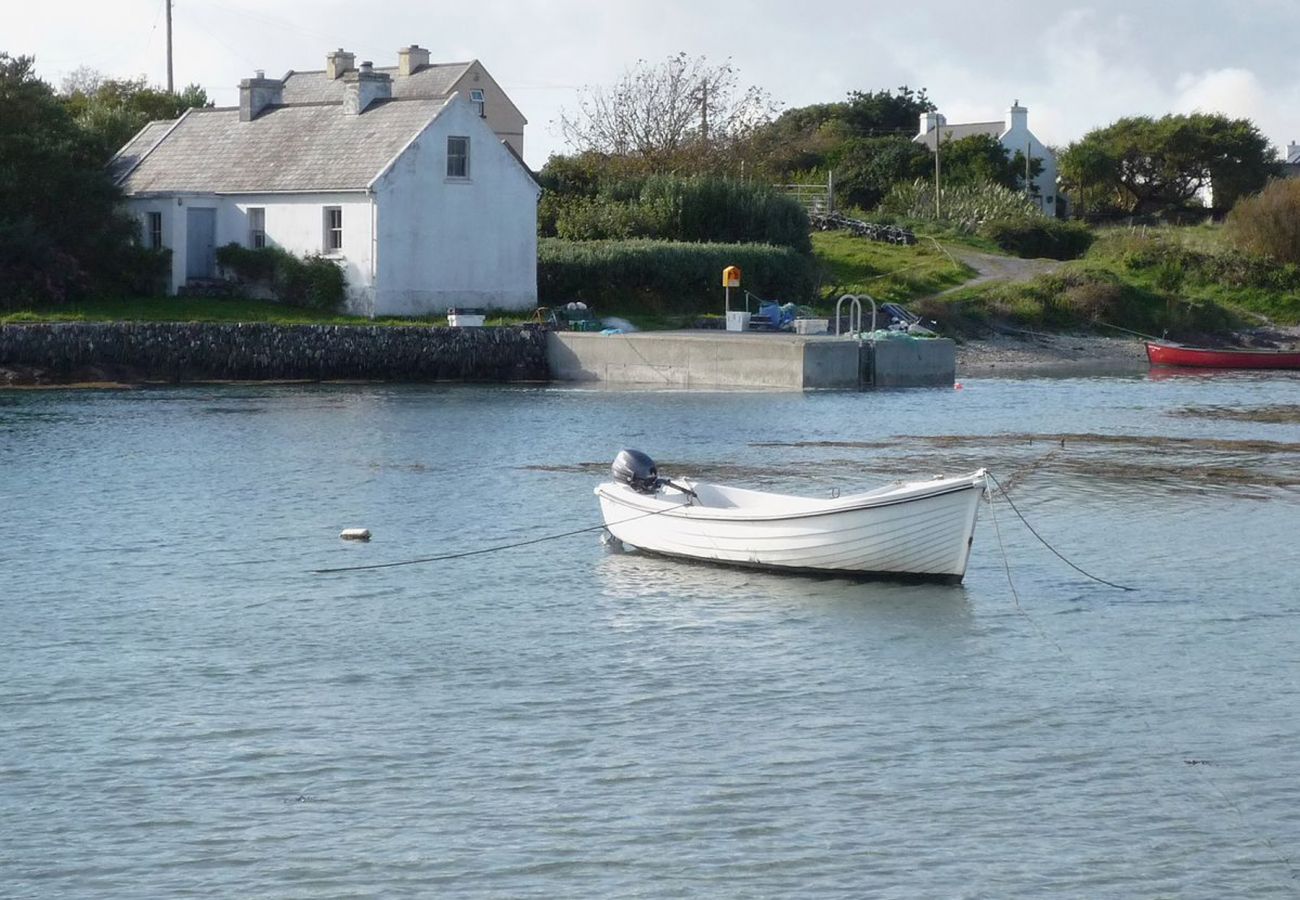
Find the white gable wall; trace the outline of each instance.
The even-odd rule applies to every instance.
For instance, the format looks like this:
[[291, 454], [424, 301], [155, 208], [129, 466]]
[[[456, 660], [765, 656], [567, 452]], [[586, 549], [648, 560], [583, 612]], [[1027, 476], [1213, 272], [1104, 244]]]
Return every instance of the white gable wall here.
[[[443, 313], [449, 307], [486, 307], [517, 310], [535, 308], [537, 301], [537, 260], [536, 209], [540, 188], [463, 95], [458, 95], [373, 186], [377, 210], [377, 247], [374, 311], [376, 315], [423, 315]], [[447, 137], [466, 136], [470, 142], [468, 178], [447, 177]]]
[[1042, 160], [1042, 171], [1032, 182], [1038, 193], [1036, 201], [1045, 214], [1055, 217], [1058, 203], [1057, 192], [1057, 170], [1055, 157], [1051, 150], [1034, 136], [1027, 126], [1027, 111], [1022, 107], [1014, 106], [1009, 110], [1007, 127], [999, 139], [1009, 156], [1014, 156], [1015, 152], [1026, 153], [1030, 159], [1037, 158]]

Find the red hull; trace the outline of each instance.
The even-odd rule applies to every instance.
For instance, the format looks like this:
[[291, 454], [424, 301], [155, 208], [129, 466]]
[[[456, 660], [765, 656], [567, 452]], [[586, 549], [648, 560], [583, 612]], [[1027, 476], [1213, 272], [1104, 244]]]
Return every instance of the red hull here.
[[1150, 364], [1156, 366], [1214, 368], [1285, 369], [1300, 369], [1300, 351], [1258, 350], [1218, 350], [1180, 346], [1172, 346], [1147, 342], [1145, 346]]

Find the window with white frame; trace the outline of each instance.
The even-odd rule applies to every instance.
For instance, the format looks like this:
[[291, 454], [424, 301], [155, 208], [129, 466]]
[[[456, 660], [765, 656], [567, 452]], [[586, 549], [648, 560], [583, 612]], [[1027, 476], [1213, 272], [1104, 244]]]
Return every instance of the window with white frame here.
[[480, 89], [472, 89], [470, 94], [471, 103], [477, 113], [481, 117], [485, 117], [485, 98], [484, 91]]
[[448, 178], [468, 178], [470, 173], [469, 164], [469, 138], [464, 136], [449, 136], [447, 142], [447, 166], [446, 173]]
[[248, 244], [250, 248], [259, 249], [266, 247], [265, 224], [265, 208], [250, 208], [247, 211], [249, 230], [249, 237]]
[[324, 207], [324, 237], [323, 246], [325, 252], [341, 252], [343, 244], [342, 211], [341, 207]]
[[157, 250], [163, 248], [163, 235], [162, 216], [161, 212], [148, 212], [146, 218], [148, 248]]

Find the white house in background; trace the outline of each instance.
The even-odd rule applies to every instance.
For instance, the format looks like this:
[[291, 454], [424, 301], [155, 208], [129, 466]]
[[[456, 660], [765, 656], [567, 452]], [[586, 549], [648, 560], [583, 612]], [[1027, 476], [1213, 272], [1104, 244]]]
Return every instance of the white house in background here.
[[[171, 289], [216, 276], [215, 248], [232, 242], [248, 247], [277, 246], [298, 255], [319, 254], [335, 260], [347, 275], [349, 311], [365, 315], [422, 315], [460, 306], [524, 309], [536, 306], [536, 212], [540, 188], [520, 157], [524, 119], [477, 62], [429, 67], [427, 51], [413, 46], [399, 52], [400, 65], [391, 71], [376, 70], [367, 61], [354, 68], [352, 53], [330, 53], [326, 71], [288, 74], [282, 79], [254, 78], [241, 81], [239, 108], [191, 109], [176, 120], [149, 123], [117, 154], [110, 166], [148, 245], [172, 249]], [[494, 110], [503, 133], [492, 128]]]
[[920, 117], [920, 129], [914, 140], [934, 150], [939, 139], [945, 144], [975, 135], [986, 135], [998, 140], [1010, 156], [1019, 151], [1031, 159], [1042, 159], [1042, 171], [1032, 182], [1036, 195], [1035, 200], [1046, 215], [1056, 216], [1061, 202], [1057, 192], [1057, 166], [1054, 153], [1031, 132], [1027, 125], [1028, 110], [1016, 100], [1008, 110], [1006, 121], [949, 124], [944, 116], [937, 112], [922, 113]]
[[1293, 141], [1290, 141], [1287, 146], [1284, 160], [1283, 161], [1283, 171], [1284, 177], [1291, 178], [1300, 177], [1300, 145]]

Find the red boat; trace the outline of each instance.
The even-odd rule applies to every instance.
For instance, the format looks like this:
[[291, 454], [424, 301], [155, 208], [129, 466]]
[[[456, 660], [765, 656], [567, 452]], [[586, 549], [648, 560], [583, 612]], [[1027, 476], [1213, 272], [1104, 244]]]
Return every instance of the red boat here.
[[1294, 350], [1250, 349], [1213, 349], [1147, 342], [1145, 346], [1150, 365], [1157, 366], [1208, 368], [1291, 369], [1300, 369], [1300, 351]]

